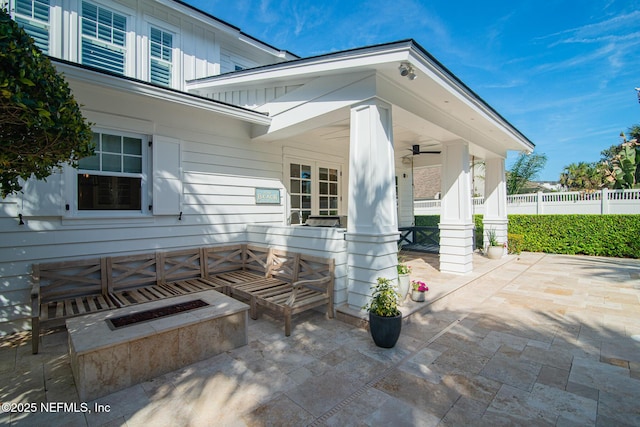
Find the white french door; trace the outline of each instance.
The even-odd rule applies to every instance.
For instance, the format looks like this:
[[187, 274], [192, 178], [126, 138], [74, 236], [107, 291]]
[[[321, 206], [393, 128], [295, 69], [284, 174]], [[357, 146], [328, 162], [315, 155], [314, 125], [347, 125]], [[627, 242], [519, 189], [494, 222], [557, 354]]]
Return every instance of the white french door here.
[[305, 160], [292, 160], [288, 161], [290, 205], [290, 224], [302, 224], [311, 215], [339, 215], [341, 198], [340, 191], [340, 166]]

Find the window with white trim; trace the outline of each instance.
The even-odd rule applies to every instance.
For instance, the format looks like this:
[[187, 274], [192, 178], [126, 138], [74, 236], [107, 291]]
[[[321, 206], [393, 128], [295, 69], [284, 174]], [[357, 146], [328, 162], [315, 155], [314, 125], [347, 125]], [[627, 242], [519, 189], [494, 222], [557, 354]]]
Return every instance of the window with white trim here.
[[90, 157], [80, 159], [77, 172], [77, 211], [132, 211], [143, 212], [146, 188], [148, 140], [146, 136], [127, 134], [93, 132], [93, 141], [95, 148], [95, 154]]
[[340, 172], [339, 167], [335, 166], [322, 165], [315, 162], [301, 161], [292, 162], [289, 165], [289, 191], [291, 203], [290, 210], [291, 224], [303, 224], [310, 215], [340, 215]]
[[149, 81], [156, 84], [167, 86], [171, 86], [172, 81], [173, 59], [173, 35], [155, 27], [150, 27], [150, 44], [149, 49], [150, 55], [150, 72]]
[[82, 1], [81, 33], [81, 64], [91, 66], [123, 75], [125, 74], [126, 42], [126, 20], [125, 16], [88, 2]]
[[49, 54], [50, 12], [50, 4], [49, 0], [16, 0], [14, 3], [14, 19], [34, 40], [37, 47], [45, 54]]

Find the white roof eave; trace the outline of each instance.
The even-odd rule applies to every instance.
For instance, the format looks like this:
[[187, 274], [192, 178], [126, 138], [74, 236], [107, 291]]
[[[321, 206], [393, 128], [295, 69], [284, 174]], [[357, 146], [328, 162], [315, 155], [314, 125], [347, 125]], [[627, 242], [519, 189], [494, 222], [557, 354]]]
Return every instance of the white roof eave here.
[[201, 97], [192, 94], [160, 87], [136, 80], [112, 75], [88, 69], [72, 64], [53, 60], [56, 69], [64, 74], [65, 78], [94, 85], [100, 85], [106, 88], [120, 90], [146, 96], [203, 110], [237, 119], [254, 124], [268, 126], [271, 122], [271, 118], [262, 113]]
[[408, 45], [400, 45], [382, 50], [373, 48], [360, 50], [346, 54], [338, 53], [296, 60], [204, 78], [188, 81], [186, 86], [187, 90], [193, 90], [211, 88], [229, 88], [237, 86], [255, 85], [261, 82], [296, 79], [312, 78], [318, 75], [335, 74], [360, 70], [374, 70], [384, 64], [408, 60], [410, 50]]

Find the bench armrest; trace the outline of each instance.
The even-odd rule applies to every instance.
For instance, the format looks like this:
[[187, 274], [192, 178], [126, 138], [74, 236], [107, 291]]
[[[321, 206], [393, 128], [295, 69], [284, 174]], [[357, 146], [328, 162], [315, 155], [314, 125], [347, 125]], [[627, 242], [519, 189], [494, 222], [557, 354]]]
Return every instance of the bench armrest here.
[[32, 287], [31, 292], [31, 318], [35, 318], [39, 317], [40, 313], [40, 289], [39, 282], [35, 282]]
[[292, 293], [285, 303], [287, 305], [292, 306], [295, 302], [298, 290], [303, 287], [307, 287], [314, 290], [317, 290], [318, 292], [327, 293], [327, 289], [324, 289], [320, 286], [313, 286], [316, 285], [322, 285], [331, 281], [333, 279], [330, 277], [326, 277], [318, 279], [303, 280], [297, 281], [292, 284]]
[[31, 291], [31, 298], [34, 299], [39, 299], [40, 297], [40, 286], [39, 282], [35, 282], [32, 286]]

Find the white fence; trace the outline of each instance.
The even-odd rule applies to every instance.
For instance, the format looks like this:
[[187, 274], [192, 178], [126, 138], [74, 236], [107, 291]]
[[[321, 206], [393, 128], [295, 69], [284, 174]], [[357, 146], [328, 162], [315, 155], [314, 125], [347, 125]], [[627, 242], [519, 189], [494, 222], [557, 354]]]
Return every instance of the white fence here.
[[[533, 193], [507, 196], [507, 214], [640, 214], [640, 189], [628, 190], [604, 190], [593, 192], [573, 192]], [[414, 206], [414, 215], [440, 215], [440, 200], [427, 200], [425, 201], [415, 201]], [[473, 214], [484, 214], [484, 197], [473, 198]]]

